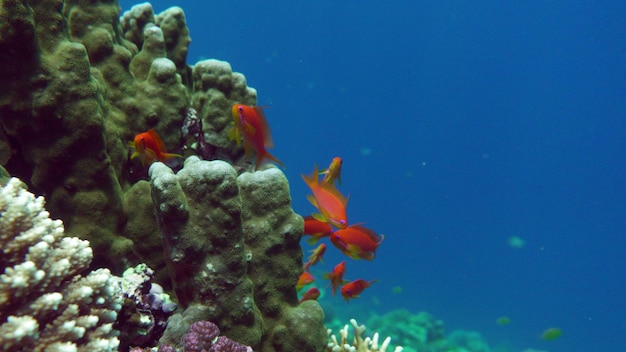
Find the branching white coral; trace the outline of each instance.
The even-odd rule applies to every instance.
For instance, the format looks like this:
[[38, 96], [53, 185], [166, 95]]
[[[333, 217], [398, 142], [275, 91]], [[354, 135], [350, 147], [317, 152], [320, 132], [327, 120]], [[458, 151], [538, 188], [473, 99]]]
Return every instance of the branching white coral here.
[[105, 269], [96, 270], [84, 277], [77, 274], [89, 266], [93, 256], [89, 242], [76, 238], [64, 237], [63, 223], [59, 220], [52, 220], [44, 207], [44, 199], [28, 192], [24, 184], [16, 178], [12, 178], [0, 191], [0, 245], [3, 251], [0, 264], [0, 351], [115, 351], [118, 346], [117, 331], [111, 328], [121, 307], [120, 280]]
[[[332, 333], [331, 328], [327, 330], [329, 337], [329, 342], [327, 346], [327, 352], [386, 352], [391, 340], [390, 336], [386, 338], [379, 347], [379, 334], [375, 333], [372, 338], [368, 337], [362, 338], [366, 328], [364, 325], [358, 325], [355, 319], [351, 319], [350, 322], [354, 330], [354, 337], [351, 343], [349, 343], [348, 330], [349, 328], [347, 323], [339, 332], [340, 336], [339, 341], [336, 336], [331, 334]], [[404, 347], [398, 346], [394, 348], [394, 352], [401, 352]]]

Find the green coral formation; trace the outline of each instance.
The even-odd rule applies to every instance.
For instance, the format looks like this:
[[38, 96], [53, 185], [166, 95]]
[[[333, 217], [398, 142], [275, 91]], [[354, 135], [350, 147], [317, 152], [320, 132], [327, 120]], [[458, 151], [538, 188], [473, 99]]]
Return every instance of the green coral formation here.
[[468, 332], [457, 330], [446, 336], [443, 321], [435, 319], [432, 315], [426, 312], [420, 312], [416, 314], [412, 314], [407, 310], [402, 309], [389, 312], [383, 315], [371, 315], [366, 323], [369, 327], [385, 336], [391, 336], [394, 342], [405, 347], [403, 351], [418, 352], [486, 352], [490, 351], [489, 347], [480, 334], [473, 332]]
[[[234, 72], [227, 62], [211, 59], [187, 66], [186, 57], [190, 39], [183, 10], [175, 6], [155, 15], [149, 3], [141, 4], [120, 16], [120, 9], [116, 0], [52, 0], [46, 1], [4, 0], [0, 1], [0, 152], [0, 163], [12, 175], [22, 178], [35, 193], [46, 195], [51, 215], [64, 221], [66, 235], [89, 240], [94, 252], [92, 267], [105, 266], [120, 274], [124, 268], [144, 262], [161, 274], [156, 276], [167, 287], [173, 286], [184, 312], [172, 320], [169, 336], [175, 336], [176, 326], [209, 319], [217, 323], [225, 334], [260, 351], [289, 350], [323, 351], [326, 337], [322, 322], [324, 313], [316, 302], [298, 303], [294, 287], [301, 270], [302, 253], [299, 244], [303, 220], [291, 210], [288, 181], [278, 169], [245, 174], [250, 167], [242, 148], [227, 140], [231, 121], [230, 108], [234, 103], [256, 104], [256, 90], [247, 86], [244, 75]], [[190, 156], [177, 175], [163, 164], [154, 164], [151, 183], [146, 180], [148, 169], [137, 160], [131, 160], [128, 144], [139, 133], [154, 129], [161, 135], [169, 151], [189, 155], [197, 152], [182, 133], [183, 122], [193, 111], [202, 122], [203, 158], [224, 160], [208, 162]]]
[[[154, 201], [166, 249], [166, 260], [172, 274], [175, 290], [180, 304], [187, 309], [180, 319], [188, 323], [199, 320], [217, 321], [224, 334], [259, 351], [292, 350], [321, 351], [325, 344], [325, 333], [322, 322], [323, 314], [317, 302], [308, 302], [299, 306], [294, 286], [301, 272], [302, 252], [299, 246], [303, 225], [302, 218], [291, 210], [288, 183], [282, 172], [275, 168], [253, 173], [243, 173], [240, 177], [231, 165], [222, 161], [203, 161], [193, 156], [186, 159], [182, 169], [176, 174], [162, 163], [154, 163], [150, 171]], [[175, 344], [180, 335], [172, 327], [165, 342]], [[185, 324], [176, 324], [176, 330], [185, 331]]]

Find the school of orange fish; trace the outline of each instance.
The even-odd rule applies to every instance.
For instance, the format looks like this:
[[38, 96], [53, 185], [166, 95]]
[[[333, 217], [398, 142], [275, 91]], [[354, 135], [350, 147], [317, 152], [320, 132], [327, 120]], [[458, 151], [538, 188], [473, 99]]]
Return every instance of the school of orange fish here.
[[[348, 199], [336, 188], [335, 183], [341, 186], [341, 176], [342, 158], [335, 157], [327, 169], [319, 172], [316, 165], [311, 175], [301, 175], [313, 194], [307, 197], [318, 212], [304, 218], [304, 235], [310, 236], [307, 242], [312, 245], [327, 237], [334, 246], [351, 259], [373, 260], [378, 247], [385, 237], [359, 224], [349, 225], [346, 210]], [[242, 140], [247, 157], [252, 157], [252, 152], [256, 153], [255, 171], [265, 161], [272, 161], [284, 166], [282, 162], [267, 151], [273, 144], [270, 130], [262, 107], [237, 104], [232, 106], [233, 127], [228, 136], [239, 145]], [[143, 166], [156, 161], [164, 162], [182, 155], [168, 153], [163, 142], [155, 130], [151, 129], [136, 136], [130, 146], [135, 149], [130, 158], [140, 157]], [[346, 301], [357, 297], [377, 280], [368, 281], [363, 279], [358, 279], [348, 282], [344, 277], [346, 270], [346, 260], [336, 265], [332, 271], [323, 275], [329, 282], [327, 286], [332, 286], [333, 296], [338, 289]], [[295, 287], [299, 291], [316, 280], [310, 272], [310, 268], [321, 261], [326, 249], [326, 244], [322, 243], [313, 250], [303, 266], [303, 272]], [[319, 288], [313, 287], [302, 294], [301, 302], [320, 297]]]

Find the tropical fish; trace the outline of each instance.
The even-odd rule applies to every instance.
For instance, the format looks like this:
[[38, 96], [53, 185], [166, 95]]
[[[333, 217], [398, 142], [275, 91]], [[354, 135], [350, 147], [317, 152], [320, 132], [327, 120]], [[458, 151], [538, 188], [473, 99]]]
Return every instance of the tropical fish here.
[[327, 222], [323, 222], [316, 219], [311, 216], [304, 216], [304, 235], [308, 235], [312, 236], [306, 241], [313, 246], [320, 239], [324, 237], [329, 237], [332, 233], [332, 228]]
[[332, 295], [334, 296], [338, 288], [346, 282], [343, 278], [345, 274], [346, 266], [346, 261], [342, 261], [333, 268], [332, 272], [324, 274], [324, 278], [330, 280], [329, 285], [332, 285]]
[[307, 261], [304, 265], [304, 269], [307, 270], [312, 265], [314, 265], [321, 261], [322, 263], [323, 261], [322, 257], [326, 249], [326, 245], [323, 243], [318, 246], [318, 247], [311, 251], [312, 254], [309, 257]]
[[134, 151], [130, 158], [140, 157], [143, 165], [150, 164], [156, 160], [162, 162], [169, 160], [175, 157], [182, 157], [182, 155], [170, 153], [167, 153], [165, 145], [163, 141], [154, 129], [150, 129], [149, 131], [141, 133], [135, 136], [134, 141], [130, 143], [130, 146], [134, 148]]
[[315, 279], [312, 274], [306, 271], [304, 271], [299, 278], [297, 283], [296, 286], [296, 290], [298, 291], [302, 289], [305, 286], [315, 281]]
[[316, 165], [314, 171], [310, 176], [302, 175], [302, 177], [314, 194], [307, 197], [310, 202], [317, 208], [320, 213], [311, 215], [316, 219], [323, 222], [327, 222], [333, 226], [342, 229], [347, 227], [348, 223], [346, 212], [347, 199], [337, 190], [333, 184], [323, 183], [319, 183], [317, 166]]
[[357, 260], [360, 259], [373, 260], [378, 246], [382, 243], [384, 236], [378, 234], [372, 230], [357, 224], [336, 231], [331, 235], [330, 239], [333, 244], [346, 255], [353, 259]]
[[509, 317], [504, 316], [497, 318], [496, 322], [498, 325], [502, 325], [502, 326], [510, 324], [511, 321]]
[[320, 292], [318, 288], [314, 287], [312, 287], [307, 291], [305, 292], [299, 301], [299, 303], [301, 303], [307, 300], [317, 300], [320, 296], [321, 293]]
[[232, 107], [232, 114], [234, 125], [233, 129], [229, 132], [229, 138], [236, 141], [238, 146], [243, 137], [245, 151], [247, 156], [251, 156], [252, 150], [256, 151], [257, 156], [256, 160], [255, 169], [256, 171], [265, 159], [269, 159], [279, 164], [284, 167], [284, 164], [278, 159], [269, 153], [266, 149], [273, 148], [273, 143], [269, 126], [265, 117], [262, 107], [256, 106], [249, 106], [241, 104], [234, 104]]
[[342, 159], [339, 157], [334, 157], [331, 163], [327, 169], [322, 171], [319, 173], [325, 175], [320, 183], [326, 183], [333, 184], [336, 179], [339, 185], [341, 185], [341, 175]]
[[548, 341], [552, 341], [557, 339], [561, 337], [563, 333], [561, 329], [552, 327], [547, 329], [541, 334], [541, 338], [544, 340]]
[[346, 284], [341, 288], [341, 293], [343, 297], [347, 302], [349, 299], [358, 298], [361, 293], [367, 288], [377, 281], [377, 280], [370, 281], [366, 281], [361, 279], [357, 279]]

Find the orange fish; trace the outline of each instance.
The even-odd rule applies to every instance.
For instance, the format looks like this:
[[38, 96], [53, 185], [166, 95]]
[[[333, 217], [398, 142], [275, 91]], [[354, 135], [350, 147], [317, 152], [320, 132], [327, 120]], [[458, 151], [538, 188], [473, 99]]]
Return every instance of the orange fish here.
[[326, 246], [323, 242], [315, 249], [310, 252], [313, 253], [309, 256], [308, 260], [304, 265], [304, 269], [307, 270], [312, 265], [314, 265], [321, 261], [322, 263], [323, 261], [322, 257], [326, 250]]
[[319, 172], [325, 175], [320, 183], [328, 183], [333, 184], [336, 179], [340, 186], [341, 184], [341, 175], [342, 159], [339, 157], [334, 157], [329, 166], [326, 170]]
[[129, 144], [135, 149], [130, 159], [133, 159], [139, 155], [143, 165], [150, 164], [156, 160], [162, 162], [169, 160], [175, 157], [182, 157], [182, 155], [170, 153], [168, 154], [164, 143], [160, 137], [154, 129], [150, 129], [149, 131], [141, 133], [135, 136], [134, 140], [135, 141]]
[[361, 293], [367, 288], [378, 280], [368, 281], [370, 282], [360, 279], [348, 283], [341, 287], [341, 293], [343, 297], [347, 302], [349, 299], [358, 298]]
[[332, 291], [333, 297], [340, 285], [344, 284], [346, 281], [343, 280], [343, 276], [345, 275], [346, 261], [342, 261], [334, 267], [333, 271], [329, 273], [324, 274], [324, 278], [329, 279], [330, 281], [329, 285], [332, 285]]
[[297, 283], [296, 286], [296, 290], [298, 291], [302, 289], [305, 286], [315, 281], [315, 279], [312, 274], [306, 271], [304, 271], [299, 278]]
[[262, 107], [254, 106], [249, 106], [241, 104], [236, 104], [232, 106], [232, 115], [234, 123], [234, 127], [230, 132], [229, 136], [231, 140], [236, 140], [238, 146], [242, 137], [244, 142], [244, 148], [247, 156], [250, 157], [252, 150], [256, 151], [257, 157], [255, 167], [256, 171], [265, 159], [269, 159], [279, 164], [284, 167], [284, 164], [278, 159], [269, 153], [266, 149], [273, 148], [273, 143], [269, 126], [265, 117]]
[[317, 208], [320, 214], [312, 214], [313, 218], [323, 222], [327, 222], [333, 226], [341, 229], [346, 228], [348, 222], [346, 212], [347, 199], [337, 190], [333, 184], [325, 183], [319, 183], [317, 165], [314, 171], [310, 176], [302, 175], [302, 177], [314, 194], [308, 196], [308, 200]]
[[308, 291], [304, 293], [302, 297], [299, 301], [299, 303], [301, 303], [307, 300], [316, 300], [319, 298], [320, 294], [319, 288], [313, 287], [308, 290]]
[[360, 259], [373, 260], [378, 246], [382, 243], [384, 236], [379, 235], [375, 232], [361, 225], [356, 224], [340, 230], [335, 231], [330, 238], [331, 242], [340, 250], [349, 257], [356, 260]]
[[317, 220], [311, 216], [304, 216], [304, 235], [308, 235], [312, 236], [306, 241], [313, 246], [320, 239], [324, 237], [329, 237], [332, 233], [332, 228], [328, 223]]

